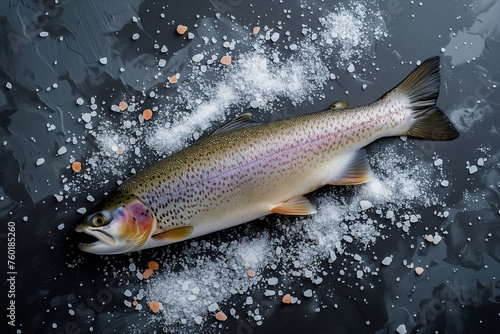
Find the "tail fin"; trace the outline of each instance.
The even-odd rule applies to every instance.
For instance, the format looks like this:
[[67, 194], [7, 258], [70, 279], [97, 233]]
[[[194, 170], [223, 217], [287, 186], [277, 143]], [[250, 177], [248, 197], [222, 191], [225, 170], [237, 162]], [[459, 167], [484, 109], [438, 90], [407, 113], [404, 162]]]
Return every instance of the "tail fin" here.
[[440, 85], [440, 75], [439, 71], [440, 57], [436, 56], [425, 61], [397, 86], [397, 87], [387, 94], [396, 93], [406, 95], [410, 100], [410, 106], [414, 120], [414, 123], [405, 135], [418, 138], [436, 140], [451, 140], [458, 137], [459, 133], [447, 117], [435, 104], [438, 97]]

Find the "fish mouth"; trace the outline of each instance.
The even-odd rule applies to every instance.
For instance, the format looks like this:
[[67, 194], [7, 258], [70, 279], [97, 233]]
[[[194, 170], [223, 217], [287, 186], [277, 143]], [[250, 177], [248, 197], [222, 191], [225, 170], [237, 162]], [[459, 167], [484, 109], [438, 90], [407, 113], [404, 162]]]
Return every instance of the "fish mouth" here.
[[116, 244], [116, 240], [107, 232], [101, 229], [96, 229], [91, 227], [87, 225], [83, 226], [79, 225], [74, 229], [79, 233], [83, 232], [87, 237], [85, 241], [79, 244], [79, 248], [83, 251], [92, 252], [89, 250], [97, 246], [113, 246]]

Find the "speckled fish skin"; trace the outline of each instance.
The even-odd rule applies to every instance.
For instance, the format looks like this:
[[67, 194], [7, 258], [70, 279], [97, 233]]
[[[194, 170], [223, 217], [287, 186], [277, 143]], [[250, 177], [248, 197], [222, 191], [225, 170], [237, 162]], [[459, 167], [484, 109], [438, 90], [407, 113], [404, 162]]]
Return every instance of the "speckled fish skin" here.
[[362, 183], [370, 180], [368, 163], [361, 148], [381, 137], [405, 135], [438, 140], [456, 139], [458, 133], [448, 119], [435, 105], [439, 88], [439, 58], [432, 58], [424, 63], [404, 80], [399, 86], [371, 105], [351, 109], [329, 110], [258, 125], [218, 132], [154, 164], [123, 183], [117, 191], [132, 194], [148, 208], [154, 218], [151, 236], [140, 249], [155, 247], [177, 241], [155, 238], [178, 228], [189, 226], [193, 228], [187, 238], [192, 238], [247, 222], [274, 212], [293, 215], [315, 213], [301, 201], [290, 206], [300, 207], [298, 211], [291, 210], [285, 204], [324, 185], [353, 184]]
[[[296, 196], [308, 193], [328, 183], [335, 183], [337, 171], [341, 170], [346, 158], [358, 149], [383, 136], [402, 134], [408, 129], [409, 117], [405, 116], [404, 101], [396, 99], [392, 101], [382, 100], [370, 106], [341, 111], [326, 111], [265, 124], [251, 128], [232, 131], [211, 136], [153, 165], [124, 183], [120, 188], [133, 192], [149, 206], [158, 221], [158, 232], [177, 226], [194, 226], [193, 237], [219, 230], [261, 217], [270, 213], [273, 207]], [[395, 111], [390, 114], [386, 113], [389, 108]]]

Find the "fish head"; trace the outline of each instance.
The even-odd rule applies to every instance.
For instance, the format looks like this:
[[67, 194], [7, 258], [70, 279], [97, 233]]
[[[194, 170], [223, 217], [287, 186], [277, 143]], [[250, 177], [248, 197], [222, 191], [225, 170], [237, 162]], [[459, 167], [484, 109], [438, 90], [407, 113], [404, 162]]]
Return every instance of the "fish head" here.
[[127, 191], [122, 190], [113, 192], [104, 201], [83, 217], [82, 221], [74, 228], [78, 232], [82, 232], [92, 237], [93, 242], [87, 243], [80, 243], [79, 247], [82, 251], [102, 255], [119, 254], [139, 250], [147, 241], [156, 223], [156, 219], [146, 204], [137, 196]]

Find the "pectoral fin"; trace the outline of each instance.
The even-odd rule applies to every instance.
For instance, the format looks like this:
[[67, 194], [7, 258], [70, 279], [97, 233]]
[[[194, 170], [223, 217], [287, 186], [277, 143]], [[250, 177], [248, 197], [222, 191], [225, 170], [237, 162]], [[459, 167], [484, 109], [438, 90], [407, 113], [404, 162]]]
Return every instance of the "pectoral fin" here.
[[176, 228], [163, 232], [161, 232], [157, 234], [152, 236], [152, 239], [158, 241], [170, 242], [174, 242], [184, 240], [188, 238], [193, 232], [194, 228], [191, 226], [183, 226], [185, 227], [180, 227]]
[[327, 109], [333, 110], [344, 109], [348, 107], [348, 105], [347, 101], [343, 100], [340, 100], [335, 102]]
[[300, 216], [309, 215], [313, 214], [317, 212], [315, 208], [307, 198], [303, 196], [298, 196], [277, 205], [269, 211], [272, 213], [276, 213], [285, 215], [296, 216]]

